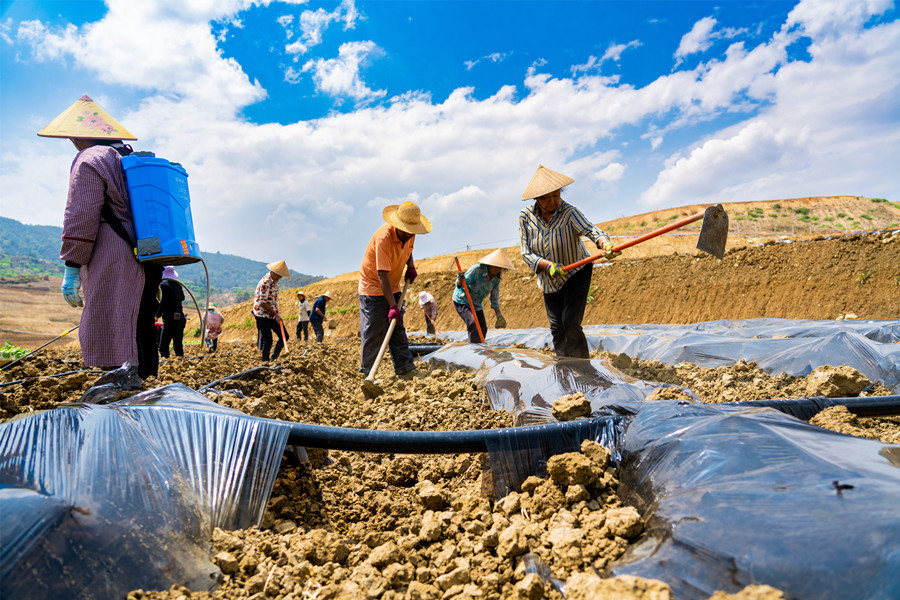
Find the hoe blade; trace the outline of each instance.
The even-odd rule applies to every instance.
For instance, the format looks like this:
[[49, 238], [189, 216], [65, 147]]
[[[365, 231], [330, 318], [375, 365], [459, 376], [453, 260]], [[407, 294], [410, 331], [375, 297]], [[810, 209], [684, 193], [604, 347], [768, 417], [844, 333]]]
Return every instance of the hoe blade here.
[[720, 259], [723, 258], [727, 240], [729, 222], [728, 215], [720, 203], [706, 208], [704, 214], [699, 237], [696, 248], [710, 254]]

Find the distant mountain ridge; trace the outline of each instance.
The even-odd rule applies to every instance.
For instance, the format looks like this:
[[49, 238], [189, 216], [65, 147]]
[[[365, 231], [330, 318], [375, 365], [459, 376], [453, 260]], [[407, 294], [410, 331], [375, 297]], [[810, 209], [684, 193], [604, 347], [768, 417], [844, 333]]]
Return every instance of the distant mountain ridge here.
[[[63, 273], [63, 263], [58, 259], [62, 227], [23, 224], [13, 219], [0, 217], [0, 280], [19, 280], [32, 277], [59, 276]], [[201, 252], [209, 272], [211, 293], [218, 294], [244, 291], [238, 296], [247, 296], [247, 288], [253, 289], [266, 271], [266, 263], [238, 256], [216, 252]], [[177, 266], [179, 278], [194, 291], [206, 292], [206, 276], [202, 263]], [[323, 277], [292, 272], [291, 285], [302, 286], [324, 279]]]

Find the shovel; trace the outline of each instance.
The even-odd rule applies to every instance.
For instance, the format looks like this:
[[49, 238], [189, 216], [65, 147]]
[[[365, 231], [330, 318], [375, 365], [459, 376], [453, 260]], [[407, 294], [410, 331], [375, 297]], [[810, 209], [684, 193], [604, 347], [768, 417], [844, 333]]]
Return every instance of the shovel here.
[[428, 314], [428, 313], [423, 310], [423, 312], [428, 320], [431, 322], [435, 329], [436, 334], [441, 335], [442, 332], [439, 330], [434, 320]]
[[[395, 329], [398, 319], [391, 319], [388, 329], [373, 365], [369, 373], [363, 382], [361, 388], [364, 395], [367, 399], [372, 399], [382, 394], [385, 391], [378, 385], [374, 381], [379, 366], [389, 344], [389, 341]], [[409, 280], [406, 280], [404, 285], [399, 303], [399, 306], [402, 311], [409, 285]]]
[[[704, 211], [682, 219], [614, 247], [611, 251], [618, 252], [635, 245], [668, 232], [685, 226], [703, 218], [700, 235], [696, 247], [700, 250], [722, 259], [724, 254], [728, 232], [728, 215], [720, 203], [716, 205], [707, 207]], [[563, 267], [564, 272], [592, 262], [604, 256], [602, 252]]]

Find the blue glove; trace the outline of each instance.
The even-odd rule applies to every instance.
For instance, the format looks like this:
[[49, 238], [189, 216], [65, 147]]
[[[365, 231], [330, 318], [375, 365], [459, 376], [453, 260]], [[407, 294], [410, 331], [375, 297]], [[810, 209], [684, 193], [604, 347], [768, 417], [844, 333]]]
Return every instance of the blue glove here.
[[79, 268], [69, 266], [65, 266], [63, 281], [61, 287], [62, 294], [67, 303], [74, 308], [83, 307], [84, 304], [80, 294], [81, 282]]

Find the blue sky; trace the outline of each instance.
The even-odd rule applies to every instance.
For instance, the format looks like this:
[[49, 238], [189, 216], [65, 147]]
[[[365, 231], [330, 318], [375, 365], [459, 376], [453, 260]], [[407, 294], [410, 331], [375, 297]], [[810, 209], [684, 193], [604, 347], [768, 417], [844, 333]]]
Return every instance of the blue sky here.
[[386, 205], [413, 199], [434, 224], [433, 232], [417, 239], [415, 256], [426, 257], [466, 249], [515, 245], [521, 193], [539, 163], [576, 178], [565, 196], [595, 222], [688, 204], [846, 194], [900, 199], [900, 101], [900, 26], [893, 0], [737, 1], [419, 1], [129, 0], [44, 2], [0, 0], [0, 153], [0, 215], [35, 224], [61, 225], [73, 146], [65, 140], [38, 138], [34, 133], [85, 93], [139, 138], [132, 146], [181, 163], [188, 170], [196, 233], [201, 249], [231, 253], [263, 261], [283, 259], [296, 271], [329, 276], [355, 270]]

